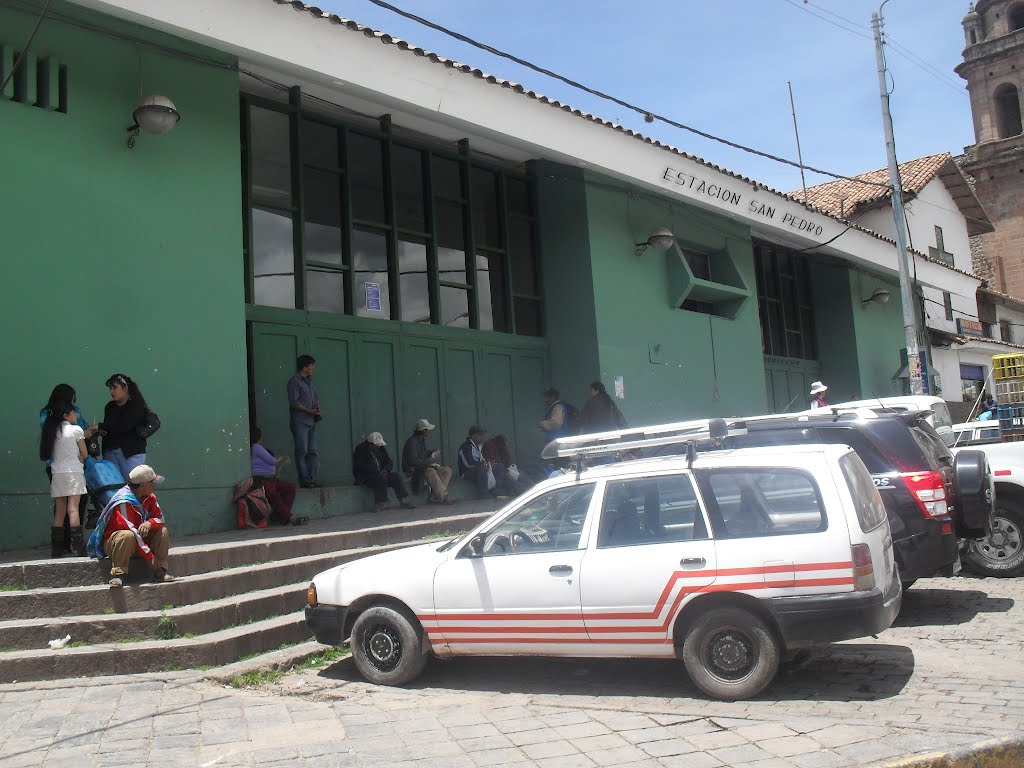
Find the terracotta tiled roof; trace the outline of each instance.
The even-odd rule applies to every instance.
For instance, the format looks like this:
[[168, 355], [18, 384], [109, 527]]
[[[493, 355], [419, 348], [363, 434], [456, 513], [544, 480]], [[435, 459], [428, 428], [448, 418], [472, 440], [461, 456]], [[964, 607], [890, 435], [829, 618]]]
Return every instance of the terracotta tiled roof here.
[[[481, 70], [441, 56], [395, 37], [297, 0], [270, 0], [279, 5], [288, 5], [297, 11], [310, 13], [313, 17], [321, 19], [378, 40], [383, 44], [393, 46], [436, 63], [510, 90], [544, 104], [622, 133], [630, 137], [688, 159], [750, 185], [756, 190], [763, 190], [788, 200], [802, 204], [808, 209], [839, 221], [851, 229], [856, 230], [895, 246], [894, 240], [850, 221], [832, 210], [802, 199], [802, 190], [799, 194], [781, 192], [758, 181], [744, 176], [638, 132], [535, 92], [518, 83], [488, 74]], [[971, 273], [916, 251], [912, 251], [917, 257], [961, 274], [977, 277]], [[858, 187], [871, 187], [846, 181]]]
[[[967, 220], [969, 233], [975, 235], [993, 231], [991, 224], [965, 175], [949, 152], [914, 159], [899, 165], [904, 195], [911, 199], [922, 191], [929, 182], [938, 176], [945, 184]], [[806, 192], [799, 190], [789, 193], [792, 197], [846, 220], [854, 220], [866, 209], [891, 198], [891, 190], [884, 187], [858, 183], [854, 180], [841, 179], [808, 188]], [[888, 167], [857, 175], [851, 178], [877, 184], [889, 184]]]

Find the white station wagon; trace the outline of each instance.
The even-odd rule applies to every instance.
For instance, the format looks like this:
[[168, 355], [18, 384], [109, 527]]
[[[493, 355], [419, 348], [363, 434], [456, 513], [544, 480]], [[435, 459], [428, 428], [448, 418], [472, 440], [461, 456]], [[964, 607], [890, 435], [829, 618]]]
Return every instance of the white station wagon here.
[[[681, 658], [693, 683], [710, 697], [732, 700], [754, 696], [771, 682], [785, 653], [809, 646], [876, 634], [888, 628], [900, 610], [901, 590], [886, 513], [866, 467], [849, 447], [836, 445], [789, 446], [771, 449], [716, 450], [696, 455], [692, 443], [688, 455], [627, 461], [573, 471], [535, 486], [469, 533], [443, 544], [436, 542], [368, 557], [317, 574], [308, 590], [307, 623], [320, 643], [339, 646], [349, 637], [356, 667], [371, 682], [398, 686], [418, 677], [430, 656], [515, 655]], [[665, 444], [664, 434], [680, 424], [555, 441], [570, 444], [555, 453], [600, 455], [618, 448]]]

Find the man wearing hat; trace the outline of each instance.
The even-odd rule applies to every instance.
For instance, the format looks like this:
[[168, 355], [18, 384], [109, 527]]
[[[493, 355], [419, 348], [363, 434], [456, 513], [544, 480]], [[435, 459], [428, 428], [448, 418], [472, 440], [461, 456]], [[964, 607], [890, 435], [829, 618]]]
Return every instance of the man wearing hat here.
[[357, 484], [365, 485], [374, 491], [374, 512], [381, 512], [387, 500], [387, 488], [392, 487], [402, 507], [415, 510], [415, 505], [409, 499], [409, 494], [401, 475], [394, 471], [393, 463], [388, 454], [383, 436], [378, 432], [371, 432], [356, 448], [353, 455], [353, 473]]
[[414, 492], [418, 492], [426, 484], [430, 490], [430, 501], [438, 504], [453, 503], [448, 494], [448, 486], [452, 473], [452, 468], [438, 464], [439, 451], [427, 449], [426, 439], [435, 427], [426, 419], [419, 419], [414, 426], [414, 431], [404, 445], [402, 455], [402, 466], [404, 471], [411, 476], [411, 486]]
[[128, 478], [128, 484], [116, 492], [102, 513], [89, 543], [90, 555], [100, 558], [106, 555], [112, 561], [110, 587], [120, 588], [128, 571], [131, 557], [137, 555], [148, 562], [156, 582], [170, 582], [175, 578], [167, 573], [169, 545], [169, 535], [153, 488], [165, 480], [150, 466], [143, 464], [132, 469]]
[[[482, 447], [487, 432], [481, 425], [472, 425], [466, 440], [459, 449], [459, 474], [472, 482], [476, 490], [477, 498], [493, 497], [497, 496], [498, 489], [505, 489], [507, 478], [507, 472], [503, 465], [496, 463], [492, 465], [483, 458]], [[494, 483], [490, 488], [489, 475], [493, 475]]]
[[829, 388], [820, 381], [816, 381], [812, 383], [810, 390], [810, 396], [813, 398], [810, 407], [812, 409], [825, 408], [829, 407], [824, 398], [823, 393]]

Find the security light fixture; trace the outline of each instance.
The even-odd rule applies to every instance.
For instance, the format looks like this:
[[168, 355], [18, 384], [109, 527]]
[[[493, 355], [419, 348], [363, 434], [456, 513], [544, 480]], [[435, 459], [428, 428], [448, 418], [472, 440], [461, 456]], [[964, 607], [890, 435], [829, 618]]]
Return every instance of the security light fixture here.
[[672, 247], [675, 242], [675, 237], [673, 233], [670, 229], [662, 227], [654, 230], [643, 245], [651, 247], [662, 252], [666, 252]]
[[132, 113], [133, 123], [127, 129], [129, 135], [128, 144], [129, 149], [133, 147], [141, 129], [147, 133], [155, 135], [160, 135], [170, 132], [180, 119], [180, 114], [171, 100], [166, 97], [158, 95], [154, 95], [142, 99]]
[[862, 300], [862, 305], [873, 304], [885, 304], [889, 302], [891, 294], [889, 290], [883, 288], [879, 288], [874, 290], [868, 298]]

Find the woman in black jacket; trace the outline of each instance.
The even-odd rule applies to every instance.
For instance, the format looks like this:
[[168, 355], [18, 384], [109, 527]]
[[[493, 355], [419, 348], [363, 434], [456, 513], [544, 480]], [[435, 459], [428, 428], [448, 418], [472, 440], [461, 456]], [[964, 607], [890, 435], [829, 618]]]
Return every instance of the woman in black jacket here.
[[581, 412], [582, 432], [586, 434], [618, 430], [625, 427], [627, 423], [616, 404], [608, 394], [604, 385], [599, 381], [593, 381], [590, 386], [590, 395]]
[[99, 431], [103, 438], [103, 459], [117, 464], [126, 483], [131, 469], [146, 463], [146, 439], [140, 433], [140, 427], [144, 428], [148, 406], [138, 386], [130, 377], [119, 373], [111, 376], [106, 382], [112, 400], [105, 405], [103, 421], [99, 424]]

